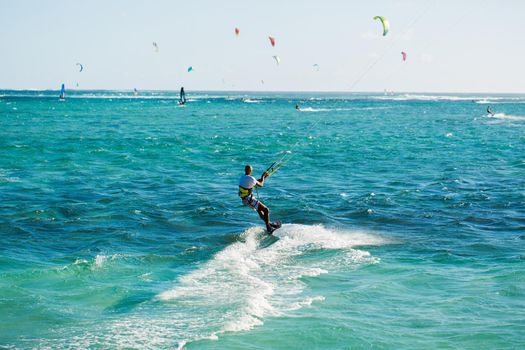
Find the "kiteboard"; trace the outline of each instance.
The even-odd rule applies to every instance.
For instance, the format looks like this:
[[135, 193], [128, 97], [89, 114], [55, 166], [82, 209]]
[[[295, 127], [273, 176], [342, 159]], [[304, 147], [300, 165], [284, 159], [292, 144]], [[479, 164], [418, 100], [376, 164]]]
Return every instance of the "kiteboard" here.
[[275, 242], [279, 241], [279, 238], [276, 236], [268, 234], [266, 234], [259, 240], [258, 245], [258, 247], [261, 249], [267, 248], [274, 244]]

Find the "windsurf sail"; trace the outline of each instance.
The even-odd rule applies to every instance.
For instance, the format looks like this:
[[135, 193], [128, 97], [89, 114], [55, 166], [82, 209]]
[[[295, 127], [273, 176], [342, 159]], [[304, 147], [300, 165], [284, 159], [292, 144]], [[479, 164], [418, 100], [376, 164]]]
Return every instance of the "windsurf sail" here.
[[159, 52], [159, 48], [157, 43], [155, 42], [152, 43], [152, 44], [155, 50], [155, 52]]
[[185, 94], [184, 87], [181, 87], [180, 91], [180, 95], [179, 104], [184, 105], [186, 103], [186, 99]]
[[240, 29], [239, 28], [235, 28], [235, 35], [238, 36], [240, 35]]
[[270, 36], [269, 35], [269, 39], [272, 47], [275, 47], [276, 42], [274, 37]]
[[135, 87], [134, 89], [134, 96], [138, 96], [139, 94], [137, 89]]
[[273, 57], [277, 65], [280, 65], [280, 58], [278, 56], [274, 55]]
[[406, 61], [407, 57], [407, 53], [403, 51], [401, 53], [403, 61]]
[[61, 90], [60, 94], [59, 99], [64, 100], [65, 98], [65, 86], [63, 83], [61, 86]]

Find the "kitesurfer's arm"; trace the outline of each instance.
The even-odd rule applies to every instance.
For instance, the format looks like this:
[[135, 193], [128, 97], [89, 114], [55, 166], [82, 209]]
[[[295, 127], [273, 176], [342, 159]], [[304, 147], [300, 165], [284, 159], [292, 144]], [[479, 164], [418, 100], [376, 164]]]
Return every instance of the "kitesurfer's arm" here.
[[256, 186], [261, 187], [265, 186], [264, 185], [265, 178], [269, 175], [268, 174], [266, 171], [265, 174], [264, 172], [259, 180], [257, 180]]

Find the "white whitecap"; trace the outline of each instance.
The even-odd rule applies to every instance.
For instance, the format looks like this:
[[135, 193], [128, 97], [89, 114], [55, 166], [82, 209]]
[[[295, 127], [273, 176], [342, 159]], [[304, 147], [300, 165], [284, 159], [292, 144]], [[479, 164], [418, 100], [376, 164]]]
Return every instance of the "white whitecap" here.
[[[224, 332], [247, 331], [264, 323], [269, 317], [289, 314], [304, 307], [313, 307], [324, 300], [324, 296], [310, 286], [307, 280], [319, 278], [324, 274], [353, 270], [365, 264], [373, 264], [379, 261], [367, 251], [356, 247], [389, 243], [380, 236], [363, 231], [330, 229], [320, 225], [285, 224], [271, 236], [267, 235], [262, 227], [253, 227], [240, 234], [239, 240], [227, 246], [206, 261], [196, 266], [194, 270], [181, 276], [171, 283], [149, 303], [133, 314], [114, 320], [109, 324], [102, 324], [94, 331], [67, 338], [81, 347], [94, 347], [98, 344], [106, 347], [119, 348], [162, 347], [182, 348], [188, 343], [206, 339], [216, 340]], [[325, 254], [318, 254], [318, 250], [324, 250]]]
[[489, 118], [493, 118], [505, 120], [520, 121], [525, 121], [525, 116], [517, 116], [507, 115], [503, 113], [497, 113], [492, 116], [489, 116]]
[[[262, 324], [267, 316], [281, 315], [302, 305], [310, 305], [311, 301], [304, 303], [303, 293], [308, 286], [300, 279], [307, 277], [315, 277], [333, 270], [377, 261], [368, 252], [355, 249], [354, 246], [382, 244], [386, 241], [378, 236], [363, 232], [334, 230], [319, 226], [312, 226], [288, 224], [275, 233], [278, 239], [269, 246], [264, 247], [265, 241], [274, 238], [266, 236], [261, 228], [251, 228], [241, 235], [243, 241], [234, 243], [218, 253], [209, 261], [194, 271], [181, 277], [173, 288], [159, 294], [158, 298], [162, 301], [208, 309], [207, 313], [201, 316], [209, 319], [209, 324], [221, 319], [215, 333], [245, 331]], [[330, 258], [319, 261], [303, 260], [302, 256], [315, 249], [325, 249], [341, 251]], [[323, 300], [321, 296], [314, 300]]]

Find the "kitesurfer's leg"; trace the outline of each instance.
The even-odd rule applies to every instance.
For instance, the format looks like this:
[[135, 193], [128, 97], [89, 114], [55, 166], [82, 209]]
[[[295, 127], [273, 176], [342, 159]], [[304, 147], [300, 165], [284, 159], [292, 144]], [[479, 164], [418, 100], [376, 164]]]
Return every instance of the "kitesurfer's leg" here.
[[271, 230], [269, 214], [269, 210], [263, 203], [259, 201], [257, 209], [257, 211], [260, 217], [265, 223], [268, 230]]

